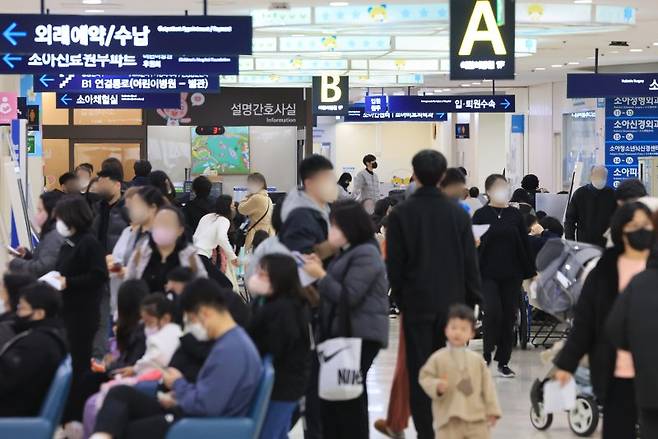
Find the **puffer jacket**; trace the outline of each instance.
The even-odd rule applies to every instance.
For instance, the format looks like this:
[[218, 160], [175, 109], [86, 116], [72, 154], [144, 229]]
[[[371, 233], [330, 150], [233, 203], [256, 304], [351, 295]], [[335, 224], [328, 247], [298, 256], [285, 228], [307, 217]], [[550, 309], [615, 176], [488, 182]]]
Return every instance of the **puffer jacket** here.
[[379, 342], [384, 349], [388, 344], [389, 320], [388, 283], [385, 266], [378, 245], [373, 241], [352, 247], [338, 255], [329, 265], [327, 269], [327, 275], [319, 281], [318, 288], [321, 299], [320, 307], [321, 329], [321, 338], [325, 339], [344, 335], [339, 327], [340, 298], [343, 291], [347, 294], [347, 298], [350, 308], [351, 336], [368, 341]]
[[38, 245], [29, 259], [17, 258], [13, 259], [9, 264], [9, 270], [13, 272], [23, 272], [31, 274], [38, 278], [55, 269], [59, 255], [64, 239], [56, 230], [52, 229], [46, 233], [41, 239]]
[[[151, 258], [153, 250], [150, 244], [150, 237], [146, 236], [136, 244], [135, 249], [126, 267], [125, 279], [141, 279], [147, 266]], [[200, 258], [196, 253], [196, 248], [188, 244], [181, 249], [178, 254], [181, 266], [190, 268], [197, 278], [207, 278], [208, 275], [204, 265]]]

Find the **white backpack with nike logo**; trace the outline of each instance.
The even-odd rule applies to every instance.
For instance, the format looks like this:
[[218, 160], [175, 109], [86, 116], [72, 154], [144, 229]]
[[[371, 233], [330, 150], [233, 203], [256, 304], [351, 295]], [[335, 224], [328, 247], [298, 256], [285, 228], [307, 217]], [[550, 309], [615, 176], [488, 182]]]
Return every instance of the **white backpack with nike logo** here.
[[317, 352], [319, 360], [319, 397], [324, 400], [331, 401], [344, 401], [358, 398], [363, 392], [363, 378], [361, 372], [361, 361], [362, 339], [351, 337], [351, 324], [346, 294], [343, 289], [341, 295], [339, 307], [339, 327], [346, 337], [338, 337], [329, 339], [317, 345]]

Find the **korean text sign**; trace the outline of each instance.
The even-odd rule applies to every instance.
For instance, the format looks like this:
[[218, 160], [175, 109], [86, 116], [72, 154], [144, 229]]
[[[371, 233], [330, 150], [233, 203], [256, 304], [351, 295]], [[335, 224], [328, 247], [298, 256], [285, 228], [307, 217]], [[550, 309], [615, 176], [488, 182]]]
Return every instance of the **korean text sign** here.
[[454, 96], [366, 96], [365, 105], [366, 112], [422, 112], [443, 113], [462, 112], [471, 113], [494, 112], [515, 112], [515, 95], [456, 95]]
[[39, 92], [56, 91], [60, 92], [101, 93], [129, 93], [133, 92], [156, 93], [167, 93], [205, 91], [219, 91], [219, 77], [215, 75], [90, 75], [61, 74], [56, 75], [34, 75], [34, 91]]
[[154, 94], [132, 93], [121, 94], [103, 93], [56, 93], [56, 108], [93, 108], [97, 109], [110, 108], [162, 108], [179, 109], [181, 106], [181, 94]]
[[618, 74], [568, 74], [567, 79], [567, 98], [617, 97], [627, 96], [638, 97], [658, 96], [658, 73], [622, 73]]
[[159, 53], [194, 55], [235, 55], [252, 53], [252, 18], [248, 16], [88, 16], [66, 15], [0, 14], [0, 53], [21, 54], [43, 53], [64, 54], [74, 54], [83, 53], [137, 55]]
[[515, 0], [450, 0], [450, 79], [454, 80], [469, 79], [514, 79], [515, 65]]
[[620, 181], [630, 178], [639, 178], [638, 169], [638, 159], [642, 157], [658, 156], [658, 97], [618, 97], [606, 99], [605, 138], [605, 163], [609, 171], [609, 184], [613, 187], [617, 187]]

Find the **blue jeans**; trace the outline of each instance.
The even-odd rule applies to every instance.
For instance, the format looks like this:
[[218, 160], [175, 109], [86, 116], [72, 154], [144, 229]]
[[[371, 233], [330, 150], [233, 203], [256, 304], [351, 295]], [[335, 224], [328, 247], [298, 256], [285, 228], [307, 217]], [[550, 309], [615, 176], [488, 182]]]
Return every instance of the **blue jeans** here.
[[271, 400], [269, 406], [268, 410], [259, 439], [287, 439], [292, 415], [297, 406], [297, 401], [277, 401]]

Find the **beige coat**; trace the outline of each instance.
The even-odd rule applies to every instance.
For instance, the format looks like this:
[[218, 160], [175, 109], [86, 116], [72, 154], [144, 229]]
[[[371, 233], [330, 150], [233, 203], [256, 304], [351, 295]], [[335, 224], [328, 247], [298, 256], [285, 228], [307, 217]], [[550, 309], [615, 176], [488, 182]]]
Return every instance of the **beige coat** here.
[[[489, 371], [481, 355], [468, 349], [459, 349], [447, 347], [434, 353], [420, 371], [419, 382], [422, 388], [432, 400], [432, 405], [434, 424], [436, 430], [447, 424], [451, 418], [458, 418], [467, 422], [477, 422], [486, 420], [488, 416], [501, 417], [501, 412], [494, 384]], [[472, 392], [467, 396], [457, 385], [465, 378], [470, 378], [470, 385]], [[448, 380], [448, 389], [441, 395], [437, 395], [437, 386], [440, 379]]]
[[249, 232], [246, 237], [245, 244], [245, 250], [250, 250], [252, 246], [252, 241], [257, 230], [265, 230], [271, 237], [274, 233], [272, 226], [272, 215], [273, 207], [272, 202], [265, 189], [250, 195], [241, 202], [238, 207], [239, 213], [248, 216], [250, 221]]

